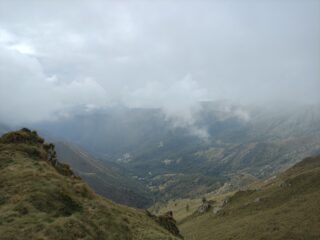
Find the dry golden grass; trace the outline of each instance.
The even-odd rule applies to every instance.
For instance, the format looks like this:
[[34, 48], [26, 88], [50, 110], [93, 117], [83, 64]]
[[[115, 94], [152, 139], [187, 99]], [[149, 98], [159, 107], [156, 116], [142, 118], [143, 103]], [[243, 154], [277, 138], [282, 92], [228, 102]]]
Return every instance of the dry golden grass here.
[[19, 137], [6, 135], [4, 140], [0, 138], [0, 240], [23, 240], [27, 239], [60, 240], [86, 239], [99, 240], [126, 240], [133, 239], [166, 240], [177, 239], [147, 215], [145, 211], [123, 206], [98, 196], [80, 179], [72, 175], [66, 176], [60, 172], [47, 160], [43, 142], [35, 138], [34, 133], [30, 138], [27, 132], [18, 133]]
[[203, 215], [190, 217], [179, 226], [186, 240], [202, 240], [253, 239], [257, 240], [261, 239], [286, 240], [304, 239], [313, 240], [320, 239], [320, 157], [314, 157], [303, 161], [271, 181], [263, 184], [260, 190], [243, 191], [237, 192], [234, 196], [230, 198], [230, 202], [216, 215], [211, 211]]

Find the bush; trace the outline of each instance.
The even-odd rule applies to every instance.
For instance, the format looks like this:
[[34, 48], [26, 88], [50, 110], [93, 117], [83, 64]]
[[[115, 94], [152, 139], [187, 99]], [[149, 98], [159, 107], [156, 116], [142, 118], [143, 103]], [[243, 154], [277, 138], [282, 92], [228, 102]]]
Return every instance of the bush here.
[[28, 202], [32, 204], [33, 207], [42, 212], [43, 212], [56, 216], [69, 216], [73, 214], [75, 212], [81, 211], [83, 209], [82, 208], [79, 204], [66, 194], [60, 191], [51, 191], [53, 192], [45, 193], [40, 193], [42, 192], [35, 193], [29, 197]]
[[57, 162], [56, 162], [55, 166], [54, 166], [57, 171], [62, 175], [67, 176], [72, 176], [74, 175], [69, 165], [63, 163]]
[[26, 128], [24, 128], [18, 131], [12, 132], [10, 132], [5, 134], [0, 138], [0, 142], [3, 143], [16, 143], [14, 144], [21, 143], [38, 144], [42, 144], [44, 141], [44, 139], [38, 136], [38, 135], [36, 131], [32, 131], [32, 132], [28, 129]]

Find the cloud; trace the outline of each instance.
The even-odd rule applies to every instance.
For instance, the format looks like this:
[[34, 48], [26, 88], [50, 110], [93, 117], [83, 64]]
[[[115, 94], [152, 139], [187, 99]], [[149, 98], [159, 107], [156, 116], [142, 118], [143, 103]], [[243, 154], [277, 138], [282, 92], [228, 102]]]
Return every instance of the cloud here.
[[9, 47], [11, 49], [18, 51], [20, 53], [24, 54], [35, 55], [36, 52], [35, 51], [32, 46], [26, 45], [28, 44], [16, 44]]
[[208, 138], [209, 136], [206, 129], [196, 126], [196, 116], [201, 112], [201, 107], [200, 102], [208, 100], [208, 93], [206, 89], [200, 87], [197, 81], [193, 80], [191, 75], [187, 74], [185, 77], [172, 83], [154, 82], [149, 82], [145, 87], [132, 91], [127, 89], [123, 94], [123, 100], [125, 106], [133, 107], [160, 108], [164, 113], [167, 121], [171, 122], [173, 127], [180, 127], [189, 129], [192, 134], [204, 139]]
[[59, 114], [65, 115], [72, 107], [90, 105], [105, 106], [106, 94], [103, 88], [96, 82], [89, 78], [82, 79], [69, 82], [59, 82], [56, 77], [47, 77], [43, 71], [42, 67], [38, 60], [26, 54], [22, 54], [21, 52], [0, 47], [0, 87], [1, 91], [0, 98], [1, 121], [12, 124], [16, 123], [37, 121], [54, 119], [60, 116]]
[[195, 111], [199, 110], [199, 102], [203, 101], [208, 100], [208, 93], [205, 89], [200, 87], [196, 81], [192, 79], [191, 75], [186, 75], [185, 77], [172, 83], [156, 82], [158, 81], [149, 82], [142, 88], [137, 89], [133, 91], [128, 89], [123, 93], [123, 98], [124, 104], [130, 107], [162, 108], [169, 118], [175, 118], [179, 119], [181, 116], [181, 121], [186, 121], [186, 124], [193, 121], [192, 119]]
[[[28, 1], [28, 3], [13, 0], [7, 1], [0, 1], [0, 100], [0, 121], [11, 122], [38, 121], [55, 118], [61, 115], [68, 115], [72, 109], [79, 107], [90, 109], [116, 103], [121, 103], [131, 106], [163, 108], [168, 119], [174, 120], [175, 124], [194, 126], [194, 117], [200, 109], [199, 101], [205, 100], [230, 99], [236, 103], [264, 104], [271, 102], [305, 103], [319, 103], [320, 75], [320, 24], [319, 1], [314, 0], [306, 1], [197, 1], [96, 1], [92, 3], [85, 1], [78, 1], [76, 5], [71, 2], [59, 1]], [[244, 119], [248, 119], [247, 114], [240, 111], [236, 114]]]

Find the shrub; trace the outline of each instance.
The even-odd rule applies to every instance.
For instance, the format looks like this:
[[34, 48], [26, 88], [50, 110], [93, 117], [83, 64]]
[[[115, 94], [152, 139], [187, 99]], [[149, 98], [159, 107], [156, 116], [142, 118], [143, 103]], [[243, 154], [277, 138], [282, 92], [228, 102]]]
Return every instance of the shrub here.
[[42, 144], [44, 141], [44, 139], [38, 136], [37, 132], [36, 131], [32, 131], [32, 132], [28, 129], [26, 128], [24, 128], [18, 131], [12, 132], [10, 132], [5, 134], [0, 138], [0, 142], [3, 143], [21, 143], [38, 144]]

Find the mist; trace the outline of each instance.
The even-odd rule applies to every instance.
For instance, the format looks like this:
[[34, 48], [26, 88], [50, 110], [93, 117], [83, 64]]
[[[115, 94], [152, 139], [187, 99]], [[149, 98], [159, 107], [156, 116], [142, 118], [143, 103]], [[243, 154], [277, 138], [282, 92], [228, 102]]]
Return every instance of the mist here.
[[[200, 109], [200, 102], [224, 99], [236, 103], [274, 106], [284, 104], [296, 105], [303, 104], [320, 104], [320, 2], [316, 0], [300, 1], [130, 1], [67, 1], [0, 1], [0, 122], [15, 124], [53, 120], [73, 114], [77, 110], [88, 111], [115, 105], [123, 105], [128, 107], [161, 108], [168, 118], [180, 126], [194, 126], [194, 117]], [[238, 111], [240, 117], [249, 118], [245, 112]], [[193, 130], [205, 136], [201, 129]]]

